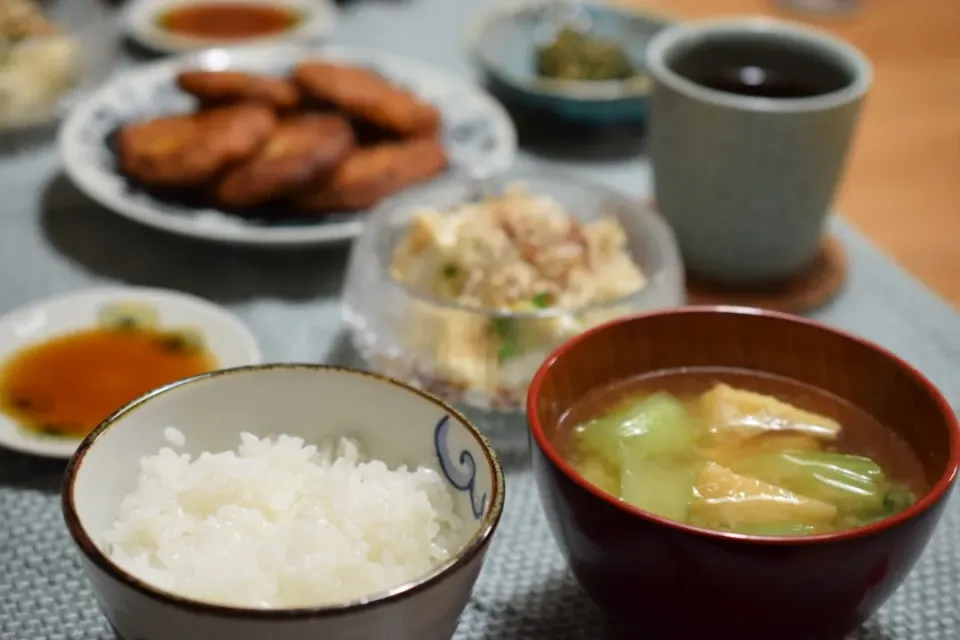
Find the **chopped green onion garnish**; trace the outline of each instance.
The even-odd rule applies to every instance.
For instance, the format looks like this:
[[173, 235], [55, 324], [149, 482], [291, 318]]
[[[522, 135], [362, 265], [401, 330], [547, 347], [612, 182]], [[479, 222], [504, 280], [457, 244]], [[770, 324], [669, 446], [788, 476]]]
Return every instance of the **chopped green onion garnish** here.
[[537, 294], [533, 297], [531, 301], [533, 305], [537, 308], [546, 308], [551, 306], [552, 299], [551, 295], [547, 292], [542, 292]]
[[514, 356], [520, 349], [519, 343], [515, 328], [514, 322], [508, 318], [495, 318], [493, 321], [493, 328], [499, 339], [498, 360], [501, 362]]

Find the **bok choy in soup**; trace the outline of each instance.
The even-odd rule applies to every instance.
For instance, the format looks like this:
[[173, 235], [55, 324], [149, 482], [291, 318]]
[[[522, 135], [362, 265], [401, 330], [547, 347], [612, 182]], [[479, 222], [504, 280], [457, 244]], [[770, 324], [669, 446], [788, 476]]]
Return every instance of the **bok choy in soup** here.
[[896, 434], [853, 405], [831, 394], [792, 380], [740, 370], [698, 368], [662, 372], [599, 389], [579, 401], [565, 417], [562, 431], [571, 435], [565, 451], [584, 479], [631, 505], [654, 514], [696, 526], [745, 534], [787, 536], [827, 533], [858, 527], [888, 517], [908, 507], [929, 488], [916, 455]]

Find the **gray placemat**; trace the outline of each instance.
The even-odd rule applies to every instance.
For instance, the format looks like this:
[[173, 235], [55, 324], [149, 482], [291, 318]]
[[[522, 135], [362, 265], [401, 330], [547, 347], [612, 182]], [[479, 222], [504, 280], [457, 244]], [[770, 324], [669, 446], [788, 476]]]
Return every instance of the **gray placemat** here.
[[[233, 309], [253, 328], [268, 360], [343, 361], [351, 357], [340, 336], [338, 296], [346, 252], [343, 248], [281, 255], [258, 253], [184, 241], [144, 229], [111, 215], [86, 200], [59, 175], [56, 159], [48, 140], [26, 140], [16, 149], [0, 142], [0, 221], [0, 314], [37, 298], [104, 283], [124, 283], [174, 288], [204, 296]], [[115, 640], [95, 605], [62, 522], [58, 500], [63, 464], [0, 451], [0, 640]], [[545, 523], [525, 458], [515, 439], [500, 446], [509, 478], [505, 513], [472, 600], [463, 617], [456, 639], [567, 640], [600, 638], [602, 619], [570, 578]], [[937, 383], [956, 407], [960, 402], [960, 318], [839, 221], [834, 228], [851, 252], [851, 272], [848, 290], [814, 317], [876, 340], [915, 364]], [[856, 637], [860, 640], [957, 640], [960, 636], [960, 502], [953, 500], [933, 542], [907, 583]], [[467, 73], [459, 36], [484, 0], [415, 0], [362, 5], [345, 11], [335, 38], [340, 43], [373, 46], [432, 61], [459, 73]], [[624, 162], [588, 165], [553, 162], [634, 193], [647, 189], [647, 167], [643, 158]]]
[[[62, 464], [44, 464], [13, 454], [0, 452], [0, 517], [5, 524], [0, 540], [0, 640], [115, 640], [83, 579], [74, 549], [61, 522], [58, 495]], [[514, 460], [508, 473], [508, 495], [504, 516], [472, 598], [462, 618], [455, 640], [489, 640], [498, 639], [589, 640], [603, 636], [602, 619], [571, 579], [547, 529], [530, 473]], [[955, 640], [960, 634], [956, 613], [958, 602], [957, 584], [960, 555], [954, 542], [960, 523], [960, 510], [954, 501], [938, 535], [909, 580], [877, 617], [853, 637], [861, 640]]]
[[[0, 290], [0, 313], [38, 295], [44, 288], [51, 292], [105, 280], [178, 287], [207, 296], [235, 308], [263, 342], [268, 359], [352, 362], [340, 332], [339, 305], [335, 297], [342, 273], [344, 251], [284, 256], [218, 250], [152, 233], [121, 221], [85, 202], [62, 181], [49, 188], [41, 226], [17, 226], [20, 242], [6, 244], [0, 255], [0, 273], [20, 273]], [[0, 640], [114, 640], [83, 578], [60, 515], [58, 493], [63, 464], [0, 451]], [[472, 600], [463, 617], [456, 639], [521, 639], [570, 640], [602, 637], [602, 620], [571, 579], [548, 530], [523, 453], [501, 437], [501, 449], [508, 476], [506, 510]], [[960, 378], [953, 369], [959, 361], [954, 344], [960, 335], [960, 319], [841, 223], [837, 230], [851, 251], [853, 270], [849, 288], [817, 318], [874, 338], [907, 357], [937, 381], [953, 401], [960, 399]], [[936, 537], [906, 585], [855, 638], [874, 640], [956, 640], [960, 635], [960, 554], [956, 544], [960, 527], [960, 504], [954, 499]], [[73, 234], [63, 239], [56, 230], [60, 217]], [[7, 217], [0, 239], [15, 227]]]

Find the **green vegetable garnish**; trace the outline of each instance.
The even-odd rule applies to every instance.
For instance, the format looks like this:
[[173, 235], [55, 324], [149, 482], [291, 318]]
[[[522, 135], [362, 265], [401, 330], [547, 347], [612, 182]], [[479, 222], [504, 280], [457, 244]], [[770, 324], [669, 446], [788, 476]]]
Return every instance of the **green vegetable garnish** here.
[[514, 356], [520, 351], [521, 346], [516, 326], [514, 321], [508, 318], [495, 318], [493, 321], [493, 329], [499, 340], [498, 361], [502, 362]]
[[149, 305], [138, 303], [117, 303], [103, 308], [99, 314], [98, 323], [103, 328], [121, 331], [133, 331], [142, 330], [154, 327], [160, 322], [157, 310]]
[[44, 435], [51, 436], [62, 436], [77, 432], [77, 429], [76, 429], [67, 424], [41, 423], [36, 426], [37, 431]]
[[448, 278], [452, 278], [456, 276], [459, 271], [456, 265], [452, 264], [448, 264], [443, 267], [441, 272], [444, 277]]
[[552, 296], [546, 292], [542, 292], [535, 295], [531, 300], [534, 307], [542, 309], [551, 306]]
[[156, 342], [157, 348], [168, 353], [186, 355], [190, 355], [194, 354], [203, 348], [203, 337], [193, 332], [183, 331], [169, 332], [160, 336]]
[[905, 487], [898, 485], [893, 485], [887, 491], [884, 497], [883, 505], [888, 514], [893, 514], [908, 508], [916, 502], [916, 497], [914, 493]]

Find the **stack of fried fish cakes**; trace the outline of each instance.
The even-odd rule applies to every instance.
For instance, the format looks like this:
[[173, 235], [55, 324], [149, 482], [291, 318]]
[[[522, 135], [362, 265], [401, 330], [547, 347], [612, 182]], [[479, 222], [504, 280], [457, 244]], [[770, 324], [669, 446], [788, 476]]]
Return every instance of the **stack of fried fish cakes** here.
[[115, 146], [121, 170], [131, 179], [151, 189], [167, 192], [197, 191], [215, 207], [240, 211], [269, 205], [278, 212], [291, 211], [306, 215], [365, 210], [400, 190], [444, 172], [449, 161], [439, 137], [441, 118], [438, 109], [368, 69], [319, 61], [303, 61], [286, 78], [233, 71], [183, 71], [176, 80], [180, 89], [197, 98], [199, 107], [195, 112], [128, 124], [119, 130]]

